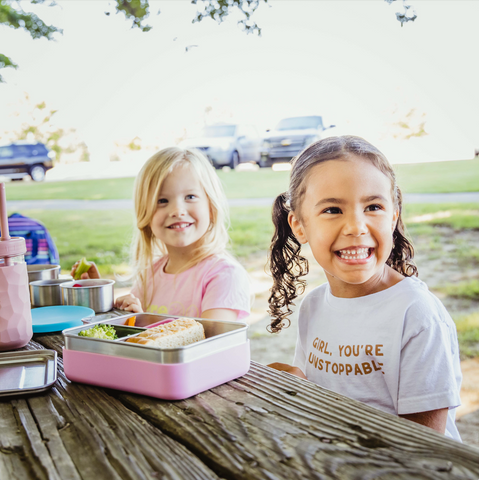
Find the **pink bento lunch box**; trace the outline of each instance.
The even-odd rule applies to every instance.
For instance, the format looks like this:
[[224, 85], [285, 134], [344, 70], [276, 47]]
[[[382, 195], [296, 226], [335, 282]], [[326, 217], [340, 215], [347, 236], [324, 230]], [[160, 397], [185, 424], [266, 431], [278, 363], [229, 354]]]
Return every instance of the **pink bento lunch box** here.
[[[146, 313], [136, 314], [135, 327], [125, 325], [132, 314], [125, 315], [64, 330], [65, 345], [63, 349], [63, 361], [65, 374], [69, 380], [146, 395], [167, 400], [179, 400], [187, 398], [246, 374], [250, 366], [250, 347], [247, 335], [247, 324], [243, 323], [195, 318], [203, 325], [206, 339], [183, 347], [173, 348], [157, 348], [125, 342], [126, 338], [159, 324], [168, 322], [180, 317]], [[113, 325], [119, 338], [115, 340], [108, 340], [79, 336], [80, 331], [91, 327], [97, 323]]]

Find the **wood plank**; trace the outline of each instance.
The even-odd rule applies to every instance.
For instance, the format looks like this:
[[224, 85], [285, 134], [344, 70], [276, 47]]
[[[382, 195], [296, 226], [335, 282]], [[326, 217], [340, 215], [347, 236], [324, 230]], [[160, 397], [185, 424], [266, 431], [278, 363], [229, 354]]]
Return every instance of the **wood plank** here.
[[[269, 479], [312, 478], [344, 479], [355, 478], [386, 478], [479, 479], [479, 450], [455, 442], [427, 428], [382, 412], [298, 378], [253, 362], [250, 372], [242, 378], [183, 401], [173, 402], [125, 393], [110, 392], [128, 407], [184, 445], [220, 476], [227, 478]], [[62, 339], [51, 336], [40, 338], [44, 344], [61, 352]]]
[[479, 451], [449, 439], [427, 428], [382, 412], [289, 375], [252, 362], [252, 369], [244, 377], [181, 402], [165, 402], [129, 394], [122, 394], [118, 397], [129, 407], [183, 444], [219, 475], [229, 478], [263, 479], [320, 478], [336, 479], [383, 478], [477, 479], [479, 475]]
[[[36, 395], [0, 400], [0, 478], [11, 480], [29, 478], [42, 479], [149, 479], [153, 478], [184, 479], [214, 479], [219, 478], [189, 451], [120, 403], [103, 389], [70, 382], [64, 375], [61, 356], [58, 360], [58, 380], [49, 392]], [[39, 343], [31, 342], [26, 349], [43, 349]], [[59, 342], [52, 336], [48, 336], [59, 347]]]

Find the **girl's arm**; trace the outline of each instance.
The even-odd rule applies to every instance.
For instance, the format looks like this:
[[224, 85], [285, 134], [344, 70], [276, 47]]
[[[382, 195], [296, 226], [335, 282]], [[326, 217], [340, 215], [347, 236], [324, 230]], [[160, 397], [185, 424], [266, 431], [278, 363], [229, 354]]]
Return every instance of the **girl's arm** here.
[[203, 312], [202, 311], [201, 318], [218, 320], [233, 321], [237, 321], [239, 312], [238, 310], [226, 309], [210, 309]]
[[445, 434], [448, 411], [448, 407], [440, 409], [410, 414], [398, 415], [401, 417], [414, 422], [428, 427], [442, 434]]
[[284, 371], [304, 379], [308, 379], [307, 378], [300, 368], [288, 365], [289, 364], [279, 363], [276, 362], [271, 364], [267, 365], [269, 367], [280, 371]]

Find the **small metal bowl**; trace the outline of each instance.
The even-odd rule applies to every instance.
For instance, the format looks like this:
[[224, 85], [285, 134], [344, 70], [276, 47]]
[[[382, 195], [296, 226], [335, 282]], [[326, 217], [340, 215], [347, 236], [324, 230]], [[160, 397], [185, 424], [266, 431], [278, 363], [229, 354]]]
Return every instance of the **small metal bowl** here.
[[[103, 313], [112, 310], [114, 298], [114, 280], [104, 279], [87, 279], [83, 280], [77, 280], [66, 282], [61, 284], [62, 296], [62, 303], [65, 305], [72, 305], [83, 306], [91, 308], [97, 313]], [[74, 287], [74, 285], [81, 285], [81, 287]]]
[[34, 281], [29, 283], [31, 303], [32, 307], [38, 307], [62, 305], [62, 299], [61, 284], [67, 282], [71, 282], [71, 277], [67, 278], [59, 278], [55, 279]]
[[57, 279], [59, 276], [61, 268], [60, 265], [41, 264], [43, 265], [27, 265], [27, 269], [29, 282], [37, 281], [42, 280]]

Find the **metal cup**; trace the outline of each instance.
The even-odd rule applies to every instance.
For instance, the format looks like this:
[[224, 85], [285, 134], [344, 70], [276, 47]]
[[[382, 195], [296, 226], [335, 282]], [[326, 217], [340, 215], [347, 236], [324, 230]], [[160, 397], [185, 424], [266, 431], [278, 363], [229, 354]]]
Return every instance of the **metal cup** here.
[[[91, 308], [97, 313], [103, 313], [112, 310], [114, 298], [114, 280], [104, 279], [86, 279], [84, 280], [75, 280], [61, 284], [62, 296], [62, 301], [64, 305], [74, 305], [83, 306]], [[74, 285], [81, 285], [75, 288]]]
[[55, 279], [59, 277], [60, 269], [61, 269], [60, 265], [41, 264], [43, 265], [27, 265], [28, 278], [29, 282], [37, 281], [40, 280], [44, 280]]
[[38, 307], [62, 305], [62, 299], [61, 284], [67, 282], [71, 282], [71, 276], [70, 278], [43, 280], [34, 281], [29, 283], [31, 301], [32, 307]]

